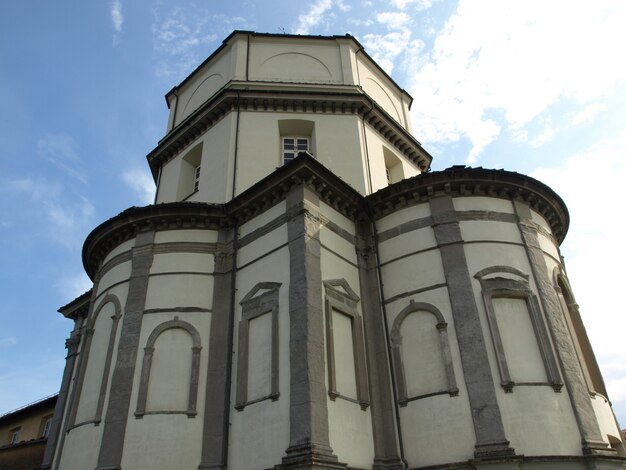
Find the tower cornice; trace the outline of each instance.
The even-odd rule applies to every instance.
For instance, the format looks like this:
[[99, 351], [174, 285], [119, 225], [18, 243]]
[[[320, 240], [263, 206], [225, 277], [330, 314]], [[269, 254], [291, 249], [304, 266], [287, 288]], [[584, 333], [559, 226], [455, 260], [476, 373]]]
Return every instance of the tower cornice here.
[[231, 111], [238, 110], [242, 111], [299, 113], [316, 114], [357, 114], [375, 129], [393, 146], [423, 171], [427, 171], [433, 158], [411, 134], [385, 111], [357, 85], [284, 83], [231, 81], [187, 118], [168, 133], [147, 156], [153, 177], [157, 181], [159, 168], [176, 156]]

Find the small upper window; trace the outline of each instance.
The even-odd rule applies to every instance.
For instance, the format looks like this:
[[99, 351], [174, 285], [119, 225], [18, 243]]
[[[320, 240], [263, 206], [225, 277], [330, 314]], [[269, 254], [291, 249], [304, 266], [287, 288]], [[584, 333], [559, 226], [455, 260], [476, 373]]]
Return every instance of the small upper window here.
[[43, 427], [42, 433], [42, 437], [46, 437], [46, 439], [49, 435], [50, 430], [52, 421], [52, 418], [47, 418]]
[[309, 138], [297, 136], [292, 136], [288, 137], [282, 137], [282, 152], [283, 164], [285, 164], [297, 157], [300, 152], [308, 152], [310, 147], [309, 146]]
[[198, 191], [199, 187], [200, 177], [201, 166], [199, 164], [194, 170], [193, 190], [193, 192], [194, 192]]
[[17, 428], [10, 431], [11, 435], [11, 439], [9, 443], [14, 444], [18, 443], [19, 439], [20, 433], [21, 428]]

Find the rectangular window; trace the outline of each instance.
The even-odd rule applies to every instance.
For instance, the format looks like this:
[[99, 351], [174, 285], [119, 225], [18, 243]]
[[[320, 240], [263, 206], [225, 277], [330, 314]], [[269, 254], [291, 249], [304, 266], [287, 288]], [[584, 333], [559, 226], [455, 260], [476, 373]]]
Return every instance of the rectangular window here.
[[10, 431], [11, 438], [10, 440], [10, 444], [14, 444], [18, 443], [19, 439], [20, 433], [21, 428], [17, 428]]
[[200, 178], [201, 167], [199, 164], [194, 170], [193, 190], [193, 192], [194, 192], [198, 191]]
[[304, 137], [282, 137], [282, 152], [283, 164], [285, 164], [297, 157], [300, 152], [309, 152], [309, 139]]
[[43, 427], [42, 433], [42, 437], [46, 437], [46, 439], [49, 435], [51, 425], [52, 421], [52, 418], [47, 418]]

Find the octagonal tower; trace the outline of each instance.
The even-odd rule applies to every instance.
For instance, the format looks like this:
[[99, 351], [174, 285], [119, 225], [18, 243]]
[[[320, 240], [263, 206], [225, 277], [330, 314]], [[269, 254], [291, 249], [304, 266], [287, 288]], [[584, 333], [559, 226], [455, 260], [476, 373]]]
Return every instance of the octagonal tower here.
[[411, 135], [408, 114], [412, 99], [383, 72], [351, 36], [318, 37], [262, 34], [236, 31], [193, 73], [165, 96], [170, 112], [166, 135], [147, 157], [157, 185], [156, 204], [125, 211], [100, 225], [87, 237], [82, 254], [85, 269], [94, 282], [93, 289], [60, 310], [76, 324], [67, 344], [68, 358], [43, 467], [55, 469], [367, 469], [444, 468], [553, 469], [623, 468], [624, 447], [558, 251], [570, 223], [564, 203], [551, 189], [530, 177], [506, 171], [456, 167], [428, 173], [431, 157]]

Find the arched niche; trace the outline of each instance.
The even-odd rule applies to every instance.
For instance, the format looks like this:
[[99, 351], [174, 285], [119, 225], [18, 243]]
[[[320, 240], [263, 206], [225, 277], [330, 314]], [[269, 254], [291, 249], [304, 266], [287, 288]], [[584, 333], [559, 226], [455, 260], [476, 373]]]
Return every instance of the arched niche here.
[[[174, 319], [160, 324], [152, 331], [145, 346], [135, 416], [140, 418], [148, 414], [185, 414], [192, 419], [197, 413], [196, 407], [197, 402], [199, 371], [200, 361], [201, 341], [200, 335], [194, 326], [176, 317]], [[164, 333], [173, 330], [179, 330], [185, 332], [191, 339], [191, 343], [188, 366], [188, 378], [186, 407], [174, 406], [163, 406], [156, 408], [147, 407], [149, 390], [154, 392], [155, 388], [161, 386], [167, 387], [172, 385], [181, 389], [185, 384], [165, 381], [167, 382], [162, 384], [156, 382], [152, 376], [153, 360], [155, 356], [155, 346], [160, 336]], [[179, 363], [178, 366], [181, 370], [185, 364]], [[162, 380], [167, 378], [160, 375]], [[168, 358], [165, 353], [163, 358]]]
[[[458, 390], [451, 355], [446, 323], [443, 315], [437, 307], [428, 303], [411, 301], [398, 315], [394, 321], [391, 332], [391, 342], [393, 363], [397, 386], [398, 399], [400, 406], [405, 406], [412, 401], [436, 395], [447, 394], [451, 396], [457, 396]], [[414, 336], [410, 333], [416, 333], [420, 336], [422, 341], [405, 341], [405, 336]], [[409, 323], [412, 319], [417, 319], [411, 330], [406, 330]], [[411, 386], [414, 382], [414, 376], [422, 383], [418, 386]], [[420, 368], [420, 364], [424, 366], [421, 370], [413, 370], [411, 366]], [[416, 355], [418, 360], [413, 362]], [[419, 331], [413, 330], [419, 327]]]
[[[85, 336], [76, 384], [76, 395], [71, 412], [69, 422], [70, 427], [89, 423], [100, 424], [107, 390], [118, 325], [122, 310], [120, 301], [114, 294], [108, 293], [101, 300], [89, 318], [85, 330]], [[97, 350], [95, 355], [92, 350]]]

